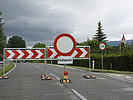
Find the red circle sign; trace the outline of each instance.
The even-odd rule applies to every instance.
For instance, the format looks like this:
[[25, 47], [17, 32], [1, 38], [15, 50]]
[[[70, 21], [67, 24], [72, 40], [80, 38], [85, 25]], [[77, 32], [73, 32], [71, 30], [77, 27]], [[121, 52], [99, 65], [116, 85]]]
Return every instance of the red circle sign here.
[[65, 70], [63, 74], [66, 76], [68, 75], [68, 72], [66, 71]]
[[99, 45], [99, 49], [101, 50], [105, 50], [106, 48], [106, 44], [103, 42], [102, 41]]
[[74, 38], [69, 34], [65, 33], [59, 35], [55, 38], [54, 43], [54, 48], [57, 53], [61, 56], [71, 56], [71, 55], [74, 51], [76, 47], [76, 42]]

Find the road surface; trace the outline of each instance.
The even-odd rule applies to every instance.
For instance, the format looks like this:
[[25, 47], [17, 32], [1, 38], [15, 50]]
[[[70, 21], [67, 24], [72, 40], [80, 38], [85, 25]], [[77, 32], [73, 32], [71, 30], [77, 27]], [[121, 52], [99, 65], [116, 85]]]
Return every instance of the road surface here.
[[72, 83], [70, 84], [61, 84], [59, 81], [60, 77], [61, 79], [63, 74], [64, 69], [63, 67], [55, 65], [49, 65], [47, 66], [48, 70], [48, 72], [52, 73], [54, 76], [52, 80], [41, 80], [40, 75], [40, 73], [42, 73], [46, 71], [46, 64], [23, 63], [22, 63], [18, 63], [17, 65], [16, 63], [16, 68], [10, 73], [8, 74], [9, 78], [10, 79], [4, 80], [0, 80], [0, 100], [83, 100], [81, 99], [88, 100], [133, 100], [133, 82], [131, 81], [127, 81], [108, 76], [103, 73], [104, 74], [94, 73], [92, 74], [96, 76], [96, 79], [86, 79], [82, 77], [83, 75], [87, 74], [87, 72], [82, 70], [76, 69], [67, 68], [67, 69], [69, 73], [69, 79], [70, 77]]

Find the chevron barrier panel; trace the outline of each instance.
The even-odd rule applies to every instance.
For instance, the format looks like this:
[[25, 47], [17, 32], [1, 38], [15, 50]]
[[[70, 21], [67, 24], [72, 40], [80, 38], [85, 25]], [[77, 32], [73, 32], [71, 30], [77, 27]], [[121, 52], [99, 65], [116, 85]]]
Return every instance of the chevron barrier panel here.
[[22, 49], [14, 49], [16, 50], [10, 49], [5, 49], [5, 59], [44, 59], [44, 48], [43, 50], [35, 49], [26, 49], [28, 50], [24, 49], [26, 50]]
[[[89, 52], [88, 48], [76, 48], [74, 52], [72, 53], [71, 57], [76, 58], [87, 58], [89, 54]], [[50, 59], [54, 58], [58, 58], [60, 55], [56, 52], [54, 48], [48, 48], [48, 58], [52, 58]]]

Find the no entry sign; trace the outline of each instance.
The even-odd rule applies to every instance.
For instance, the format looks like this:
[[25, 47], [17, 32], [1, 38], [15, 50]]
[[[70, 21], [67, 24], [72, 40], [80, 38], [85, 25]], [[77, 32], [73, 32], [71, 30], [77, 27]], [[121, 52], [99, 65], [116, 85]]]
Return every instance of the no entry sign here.
[[69, 34], [65, 33], [61, 34], [55, 38], [54, 43], [54, 48], [57, 53], [61, 56], [70, 56], [74, 51], [76, 47], [76, 42], [74, 38]]

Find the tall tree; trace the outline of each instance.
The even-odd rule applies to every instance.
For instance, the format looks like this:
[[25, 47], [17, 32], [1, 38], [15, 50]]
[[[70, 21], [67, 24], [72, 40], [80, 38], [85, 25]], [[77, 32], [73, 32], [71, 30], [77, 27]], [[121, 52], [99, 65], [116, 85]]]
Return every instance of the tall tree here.
[[101, 23], [101, 21], [99, 21], [98, 26], [98, 30], [95, 30], [98, 32], [94, 35], [94, 39], [98, 40], [100, 42], [105, 41], [106, 37], [107, 39], [106, 34], [104, 34]]
[[32, 47], [35, 48], [45, 48], [47, 46], [43, 43], [37, 43]]
[[0, 60], [2, 60], [3, 55], [2, 57], [3, 53], [3, 49], [6, 45], [6, 36], [3, 31], [3, 27], [4, 23], [2, 23], [2, 16], [1, 18], [2, 12], [0, 12]]
[[13, 37], [9, 38], [7, 46], [9, 48], [25, 48], [26, 47], [26, 43], [25, 40], [22, 39], [22, 37], [16, 36], [11, 36]]

